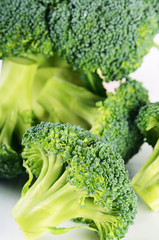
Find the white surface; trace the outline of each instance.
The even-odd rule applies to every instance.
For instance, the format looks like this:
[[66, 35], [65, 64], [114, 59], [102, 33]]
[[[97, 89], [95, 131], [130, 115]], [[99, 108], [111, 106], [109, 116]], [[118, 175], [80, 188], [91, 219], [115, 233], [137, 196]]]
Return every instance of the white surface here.
[[[11, 210], [19, 198], [21, 190], [23, 183], [19, 180], [17, 181], [4, 181], [0, 180], [0, 240], [25, 240], [23, 235], [18, 226], [14, 220], [11, 214]], [[136, 218], [134, 222], [134, 225], [130, 226], [129, 230], [124, 240], [159, 240], [159, 213], [153, 213], [146, 205], [143, 201], [139, 199], [138, 206], [138, 213]], [[144, 62], [140, 68], [134, 73], [130, 75], [136, 79], [143, 82], [145, 87], [149, 90], [149, 93], [151, 101], [159, 101], [159, 52], [156, 48], [152, 48], [149, 54], [145, 57]], [[57, 236], [49, 235], [42, 237], [40, 240], [99, 240], [98, 236], [94, 233], [83, 229], [75, 230], [66, 234]], [[139, 153], [130, 160], [127, 166], [131, 179], [146, 160], [152, 151], [151, 147], [146, 144], [145, 143]], [[73, 224], [71, 222], [67, 222], [64, 226], [69, 226]]]

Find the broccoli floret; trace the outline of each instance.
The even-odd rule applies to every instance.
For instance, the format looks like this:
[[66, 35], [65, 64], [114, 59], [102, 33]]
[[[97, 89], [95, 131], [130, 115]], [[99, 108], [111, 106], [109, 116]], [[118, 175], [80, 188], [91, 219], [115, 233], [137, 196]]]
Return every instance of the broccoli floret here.
[[99, 114], [95, 121], [94, 125], [92, 127], [91, 132], [96, 133], [99, 137], [103, 138], [111, 144], [115, 151], [121, 154], [121, 155], [125, 161], [128, 161], [133, 155], [137, 153], [139, 149], [143, 142], [143, 137], [136, 125], [135, 119], [138, 113], [140, 108], [148, 103], [148, 94], [147, 90], [143, 87], [141, 83], [135, 80], [129, 80], [124, 83], [116, 90], [115, 94], [110, 93], [105, 101], [98, 103], [99, 110]]
[[153, 37], [158, 31], [158, 25], [155, 12], [150, 3], [142, 0], [138, 1], [122, 0], [96, 0], [92, 2], [91, 0], [68, 0], [64, 1], [58, 1], [49, 13], [49, 31], [55, 50], [59, 55], [65, 59], [76, 69], [82, 69], [87, 72], [95, 72], [99, 69], [105, 77], [105, 81], [115, 80], [119, 80], [135, 70], [140, 66], [144, 55], [148, 52], [153, 43]]
[[136, 125], [135, 119], [140, 108], [148, 103], [148, 93], [146, 89], [142, 87], [141, 83], [134, 80], [131, 80], [124, 82], [114, 94], [109, 94], [106, 100], [102, 99], [91, 93], [82, 87], [80, 87], [70, 82], [65, 81], [69, 77], [65, 77], [68, 70], [64, 69], [60, 73], [60, 69], [56, 68], [50, 68], [50, 70], [46, 68], [44, 71], [53, 75], [45, 84], [37, 98], [37, 102], [41, 109], [40, 111], [36, 106], [35, 114], [40, 121], [48, 121], [64, 123], [70, 122], [72, 124], [79, 125], [85, 129], [91, 129], [91, 131], [110, 143], [114, 148], [114, 150], [121, 154], [126, 163], [134, 154], [136, 154], [143, 142], [143, 137]]
[[[124, 163], [119, 154], [114, 153], [106, 143], [102, 143], [96, 136], [81, 128], [69, 124], [47, 123], [42, 123], [27, 130], [23, 139], [23, 144], [25, 147], [23, 152], [24, 164], [29, 173], [29, 179], [23, 189], [21, 198], [12, 211], [13, 216], [23, 231], [27, 239], [31, 239], [36, 238], [48, 232], [55, 234], [61, 234], [76, 228], [58, 228], [58, 225], [69, 219], [83, 217], [91, 220], [91, 227], [85, 227], [91, 230], [98, 232], [101, 240], [111, 239], [111, 240], [123, 238], [129, 225], [133, 220], [136, 213], [136, 197], [130, 185], [128, 174], [124, 167]], [[31, 186], [31, 183], [34, 175], [37, 178]], [[76, 226], [79, 228], [85, 226]]]
[[[5, 154], [1, 154], [1, 173], [4, 171], [4, 175], [0, 173], [0, 177], [4, 177], [13, 176], [12, 172], [16, 172], [15, 170], [11, 171], [10, 164], [13, 164], [15, 158], [15, 169], [17, 165], [17, 153], [21, 152], [21, 142], [22, 136], [26, 129], [30, 127], [33, 123], [37, 123], [43, 120], [47, 121], [48, 120], [56, 122], [70, 122], [74, 124], [89, 128], [89, 121], [93, 120], [93, 113], [96, 114], [94, 107], [95, 107], [95, 102], [102, 99], [83, 88], [79, 88], [81, 83], [80, 79], [80, 73], [72, 71], [71, 67], [64, 61], [55, 55], [53, 57], [49, 58], [39, 55], [30, 55], [31, 59], [25, 58], [6, 58], [3, 62], [3, 66], [1, 79], [0, 92], [2, 100], [1, 101], [0, 112], [1, 116], [0, 123], [0, 145], [5, 144], [8, 149]], [[70, 88], [66, 85], [71, 86], [69, 93], [65, 94], [65, 101], [61, 102], [60, 95], [64, 99], [64, 94], [61, 89], [65, 87], [65, 93]], [[85, 115], [85, 120], [88, 115], [88, 111], [90, 116], [92, 112], [92, 119], [91, 118], [86, 121], [80, 116], [81, 112]], [[36, 100], [42, 88], [43, 90], [40, 96], [42, 96], [41, 103], [41, 106]], [[65, 79], [63, 87], [58, 82], [60, 77]], [[51, 76], [55, 76], [55, 80], [51, 84], [51, 80], [47, 82], [48, 78], [51, 78]], [[79, 100], [79, 107], [75, 100], [73, 99]], [[15, 157], [11, 158], [15, 149]], [[23, 164], [20, 156], [19, 163]], [[69, 107], [71, 103], [71, 109], [67, 108], [67, 104]], [[10, 158], [12, 162], [5, 160]], [[8, 173], [6, 174], [6, 169], [8, 169]], [[11, 88], [12, 84], [14, 88]], [[75, 106], [77, 110], [74, 110]], [[79, 109], [79, 113], [76, 111]], [[52, 112], [53, 108], [55, 112]], [[9, 154], [10, 150], [12, 154]], [[10, 155], [7, 157], [7, 153]], [[19, 173], [17, 170], [17, 176]]]
[[0, 122], [0, 178], [3, 177], [9, 178], [14, 177], [18, 175], [22, 172], [22, 162], [21, 158], [18, 154], [21, 149], [21, 141], [23, 134], [27, 129], [31, 127], [32, 123], [31, 95], [32, 84], [37, 67], [37, 64], [33, 61], [20, 58], [11, 58], [3, 61], [2, 70], [0, 78], [0, 117], [1, 115]]
[[147, 142], [154, 147], [159, 137], [159, 102], [155, 102], [157, 103], [150, 103], [147, 105], [141, 108], [141, 109], [138, 116], [136, 122], [137, 120], [137, 125], [141, 132], [144, 136], [145, 137]]
[[159, 102], [155, 102], [157, 103], [150, 103], [146, 106], [142, 107], [137, 118], [137, 125], [144, 136], [147, 142], [153, 146], [153, 151], [152, 153], [147, 160], [140, 170], [134, 177], [132, 180], [132, 186], [140, 197], [144, 200], [153, 211], [158, 211], [159, 209]]
[[42, 1], [27, 0], [7, 0], [3, 1], [1, 0], [0, 3], [0, 57], [17, 56], [25, 56], [28, 54], [36, 54], [40, 53], [44, 55], [49, 55], [49, 56], [53, 54], [52, 49], [52, 43], [49, 36], [47, 24], [47, 5], [43, 4], [42, 5]]

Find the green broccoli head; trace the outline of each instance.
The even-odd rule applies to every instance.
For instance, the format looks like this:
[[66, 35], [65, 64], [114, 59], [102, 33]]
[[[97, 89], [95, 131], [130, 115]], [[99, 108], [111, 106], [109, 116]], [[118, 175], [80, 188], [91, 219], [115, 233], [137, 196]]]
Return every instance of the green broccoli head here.
[[1, 25], [0, 32], [0, 57], [17, 56], [25, 56], [29, 53], [30, 54], [36, 54], [41, 53], [44, 55], [52, 55], [52, 44], [48, 33], [47, 22], [47, 16], [46, 5], [41, 3], [43, 1], [25, 0], [6, 0], [4, 1], [0, 0], [0, 27]]
[[137, 125], [144, 136], [147, 142], [153, 146], [153, 151], [152, 153], [147, 160], [140, 170], [134, 177], [132, 180], [132, 186], [139, 195], [148, 205], [153, 211], [158, 211], [159, 209], [159, 102], [155, 102], [157, 103], [150, 103], [146, 106], [142, 107], [137, 118]]
[[[136, 213], [136, 197], [130, 186], [128, 175], [124, 167], [124, 163], [119, 154], [114, 153], [106, 143], [99, 141], [98, 137], [79, 127], [68, 124], [48, 123], [43, 122], [38, 125], [27, 130], [23, 138], [24, 152], [23, 150], [24, 165], [29, 173], [29, 180], [23, 188], [22, 196], [12, 212], [13, 216], [28, 239], [36, 238], [45, 233], [50, 232], [54, 234], [62, 234], [77, 227], [67, 228], [58, 228], [58, 225], [69, 219], [77, 218], [89, 219], [91, 226], [86, 228], [98, 232], [100, 239], [120, 239], [124, 236], [130, 222], [131, 224]], [[37, 178], [34, 183], [30, 186], [34, 174]], [[85, 226], [76, 226], [79, 228]]]
[[124, 160], [126, 161], [132, 157], [136, 153], [137, 153], [140, 147], [143, 142], [143, 137], [138, 128], [137, 127], [135, 120], [140, 108], [148, 103], [148, 94], [147, 90], [143, 87], [141, 83], [135, 80], [131, 80], [124, 83], [116, 90], [115, 94], [109, 94], [106, 100], [98, 103], [99, 111], [98, 109], [99, 114], [95, 121], [91, 131], [96, 134], [100, 137], [103, 138], [111, 144], [115, 151], [121, 154]]
[[[20, 58], [9, 58], [11, 59], [4, 60], [2, 66], [2, 70], [0, 78], [0, 117], [1, 115], [0, 122], [0, 177], [10, 178], [17, 175], [21, 172], [20, 161], [22, 167], [22, 161], [20, 155], [18, 158], [18, 154], [21, 150], [21, 140], [24, 133], [32, 124], [33, 119], [32, 115], [31, 102], [31, 92], [32, 84], [37, 67], [37, 64], [33, 61]], [[17, 170], [19, 167], [19, 171]]]
[[152, 45], [153, 36], [158, 32], [158, 4], [155, 0], [151, 3], [145, 0], [141, 0], [137, 2], [128, 0], [115, 1], [107, 0], [83, 1], [68, 0], [64, 1], [56, 0], [43, 0], [39, 1], [27, 0], [8, 0], [4, 1], [0, 0], [0, 5], [0, 57], [17, 56], [26, 56], [29, 54], [42, 54], [48, 56], [53, 55], [53, 51], [56, 52], [70, 63], [75, 69], [82, 70], [86, 72], [101, 72], [107, 81], [114, 80], [118, 80], [126, 76], [131, 72], [137, 69], [140, 65], [144, 56], [149, 50]]
[[155, 33], [158, 32], [158, 26], [155, 11], [150, 5], [142, 0], [138, 1], [128, 0], [115, 1], [107, 0], [96, 0], [92, 2], [91, 0], [83, 1], [68, 0], [64, 1], [58, 1], [49, 13], [49, 29], [50, 35], [54, 46], [59, 55], [66, 59], [75, 69], [82, 69], [86, 72], [95, 72], [99, 69], [105, 77], [105, 81], [115, 80], [119, 80], [135, 70], [139, 67], [142, 61], [143, 57], [149, 50], [152, 45], [152, 41]]

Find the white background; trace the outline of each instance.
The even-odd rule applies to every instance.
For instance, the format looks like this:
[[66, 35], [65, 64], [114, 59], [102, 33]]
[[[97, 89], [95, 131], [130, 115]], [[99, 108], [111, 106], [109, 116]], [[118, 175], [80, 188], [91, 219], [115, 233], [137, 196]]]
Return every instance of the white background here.
[[[0, 240], [25, 240], [25, 239], [22, 233], [19, 229], [19, 227], [14, 220], [11, 214], [11, 210], [19, 198], [23, 182], [19, 179], [18, 181], [12, 180], [10, 181], [0, 180]], [[140, 198], [138, 201], [138, 213], [134, 222], [134, 224], [130, 227], [128, 232], [124, 240], [159, 240], [159, 212], [157, 213], [152, 212]], [[149, 94], [151, 102], [159, 101], [159, 50], [156, 48], [152, 48], [147, 56], [145, 56], [144, 61], [142, 65], [135, 73], [131, 74], [132, 77], [142, 82], [145, 88], [149, 89]], [[66, 234], [57, 236], [50, 235], [46, 235], [38, 240], [99, 240], [98, 236], [93, 232], [87, 230], [81, 229], [79, 230], [75, 230]], [[139, 153], [130, 160], [127, 166], [131, 179], [146, 160], [152, 151], [151, 147], [144, 143]], [[66, 222], [63, 226], [71, 226], [75, 224], [71, 222]]]

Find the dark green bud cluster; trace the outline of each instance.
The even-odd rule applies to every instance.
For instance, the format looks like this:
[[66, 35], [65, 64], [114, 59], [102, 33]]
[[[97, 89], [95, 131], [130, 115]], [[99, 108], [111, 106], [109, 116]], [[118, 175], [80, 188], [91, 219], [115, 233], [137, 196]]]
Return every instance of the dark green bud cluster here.
[[46, 6], [39, 1], [29, 0], [0, 0], [0, 57], [17, 56], [25, 56], [28, 54], [36, 54], [40, 53], [44, 55], [52, 55], [52, 44], [48, 32], [46, 10]]
[[116, 151], [121, 154], [124, 160], [126, 161], [132, 157], [136, 153], [137, 153], [140, 147], [143, 142], [143, 138], [139, 130], [136, 125], [135, 119], [139, 111], [140, 107], [141, 107], [148, 103], [148, 93], [146, 89], [142, 87], [142, 84], [137, 81], [133, 80], [131, 81], [127, 81], [120, 86], [116, 91], [115, 96], [114, 94], [110, 94], [107, 99], [103, 102], [98, 103], [99, 107], [99, 117], [97, 117], [95, 123], [93, 127], [92, 132], [97, 134], [99, 137], [103, 137], [114, 149]]
[[19, 175], [20, 175], [25, 172], [24, 168], [22, 166], [22, 159], [20, 155], [15, 151], [3, 144], [0, 147], [0, 178], [8, 178], [8, 179], [16, 177]]
[[136, 121], [137, 123], [137, 125], [141, 132], [144, 136], [145, 137], [147, 142], [154, 147], [159, 137], [159, 102], [154, 102], [156, 103], [150, 103], [145, 106], [144, 106], [140, 109], [139, 114]]
[[147, 9], [149, 13], [152, 13], [148, 16], [150, 17], [150, 15], [152, 19], [155, 13], [155, 16], [157, 20], [158, 25], [159, 27], [159, 13], [158, 0], [144, 0], [145, 6], [147, 3], [147, 7], [146, 11]]

